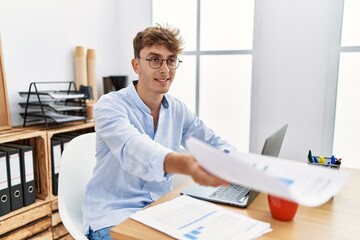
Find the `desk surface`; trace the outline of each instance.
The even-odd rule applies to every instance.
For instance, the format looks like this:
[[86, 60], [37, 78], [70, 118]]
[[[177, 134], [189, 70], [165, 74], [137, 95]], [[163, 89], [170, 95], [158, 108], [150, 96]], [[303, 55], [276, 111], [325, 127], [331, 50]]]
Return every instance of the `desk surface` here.
[[[287, 222], [278, 221], [272, 218], [269, 211], [266, 194], [260, 193], [248, 208], [244, 209], [222, 205], [228, 209], [243, 214], [252, 218], [270, 223], [273, 231], [264, 235], [260, 239], [354, 239], [360, 237], [360, 227], [358, 224], [360, 221], [360, 169], [350, 169], [342, 168], [340, 171], [352, 173], [349, 181], [341, 191], [330, 201], [318, 207], [313, 208], [300, 206], [293, 221]], [[113, 239], [131, 240], [153, 240], [163, 240], [174, 239], [167, 235], [131, 219], [129, 219], [124, 222], [116, 226], [111, 229], [111, 235]], [[151, 205], [155, 205], [167, 201], [179, 196], [180, 190], [191, 183], [186, 183], [160, 199]]]

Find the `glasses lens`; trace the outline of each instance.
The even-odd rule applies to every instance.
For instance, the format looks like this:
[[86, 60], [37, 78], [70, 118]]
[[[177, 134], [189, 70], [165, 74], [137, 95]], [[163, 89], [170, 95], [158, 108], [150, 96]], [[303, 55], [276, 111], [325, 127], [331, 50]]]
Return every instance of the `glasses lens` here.
[[171, 69], [176, 69], [178, 67], [179, 61], [177, 58], [171, 58], [166, 60], [168, 68]]
[[162, 64], [162, 60], [158, 58], [150, 58], [149, 61], [150, 67], [154, 68], [155, 69], [160, 68], [161, 64]]

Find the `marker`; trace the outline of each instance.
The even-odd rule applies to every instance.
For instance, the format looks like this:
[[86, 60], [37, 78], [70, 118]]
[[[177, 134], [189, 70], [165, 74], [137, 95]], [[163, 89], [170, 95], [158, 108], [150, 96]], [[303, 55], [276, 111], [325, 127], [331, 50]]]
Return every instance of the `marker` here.
[[334, 164], [336, 160], [333, 154], [331, 157], [331, 159], [330, 163], [333, 164]]
[[341, 165], [341, 158], [337, 159], [336, 159], [334, 163], [336, 165]]
[[323, 156], [320, 156], [319, 159], [319, 163], [321, 164], [325, 164], [325, 160]]
[[316, 156], [313, 156], [314, 163], [319, 163], [319, 161], [318, 161]]
[[312, 155], [311, 150], [309, 150], [308, 157], [309, 162], [312, 163], [314, 162], [312, 158]]

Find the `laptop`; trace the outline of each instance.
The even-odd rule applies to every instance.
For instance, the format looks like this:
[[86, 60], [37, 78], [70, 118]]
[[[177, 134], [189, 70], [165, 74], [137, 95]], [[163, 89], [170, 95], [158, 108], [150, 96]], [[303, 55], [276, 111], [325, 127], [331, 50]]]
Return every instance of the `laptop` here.
[[[195, 183], [187, 188], [181, 191], [181, 193], [196, 198], [213, 202], [219, 203], [245, 208], [255, 199], [259, 192], [238, 184], [231, 184], [228, 186], [213, 187], [201, 186]], [[266, 139], [261, 154], [269, 156], [278, 157], [288, 125], [286, 124]]]

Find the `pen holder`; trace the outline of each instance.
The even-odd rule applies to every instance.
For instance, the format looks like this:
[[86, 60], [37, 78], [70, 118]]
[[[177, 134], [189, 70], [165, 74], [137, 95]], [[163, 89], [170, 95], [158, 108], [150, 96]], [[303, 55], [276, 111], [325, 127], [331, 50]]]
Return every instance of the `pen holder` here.
[[340, 169], [340, 165], [332, 164], [328, 164], [314, 163], [306, 162], [309, 164], [313, 166], [317, 166], [329, 168], [336, 169], [340, 170], [338, 169]]
[[88, 102], [86, 106], [86, 122], [94, 122], [93, 113], [94, 103], [92, 103]]
[[311, 152], [311, 150], [309, 150], [307, 163], [314, 166], [318, 166], [330, 168], [339, 169], [341, 164], [341, 158], [335, 158], [333, 154], [331, 157], [317, 156], [313, 156]]
[[[313, 159], [321, 159], [316, 162], [315, 161], [311, 162], [310, 163], [309, 158], [307, 163], [313, 166], [317, 166], [324, 167], [328, 168], [337, 169], [339, 170], [341, 165], [341, 160], [337, 159], [339, 158], [331, 157], [313, 156]], [[333, 162], [335, 163], [330, 163]]]

